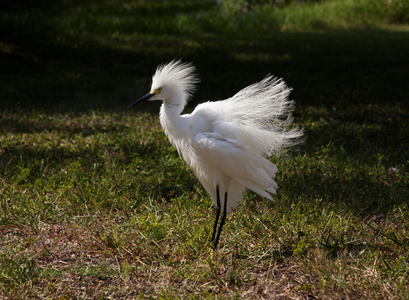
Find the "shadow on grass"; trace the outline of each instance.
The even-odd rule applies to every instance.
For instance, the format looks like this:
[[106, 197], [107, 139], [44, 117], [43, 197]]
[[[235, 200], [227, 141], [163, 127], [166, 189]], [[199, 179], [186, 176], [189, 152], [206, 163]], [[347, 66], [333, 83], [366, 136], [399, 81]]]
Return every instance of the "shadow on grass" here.
[[396, 172], [390, 169], [386, 170], [383, 166], [371, 166], [370, 163], [364, 164], [357, 161], [350, 161], [349, 164], [342, 161], [337, 162], [330, 159], [321, 158], [317, 158], [317, 163], [309, 163], [297, 165], [296, 169], [287, 172], [284, 178], [279, 178], [280, 186], [290, 200], [290, 204], [299, 201], [296, 199], [304, 199], [308, 198], [312, 201], [319, 201], [321, 207], [329, 204], [334, 205], [340, 210], [352, 211], [354, 215], [359, 216], [365, 219], [369, 216], [383, 215], [403, 204], [407, 204], [409, 194], [403, 171]]
[[[123, 111], [127, 105], [149, 89], [151, 76], [158, 63], [181, 57], [187, 61], [193, 61], [198, 67], [202, 82], [194, 101], [189, 104], [187, 110], [191, 110], [199, 101], [226, 99], [245, 86], [261, 79], [269, 72], [283, 78], [294, 89], [291, 97], [297, 101], [296, 121], [310, 126], [326, 118], [331, 126], [313, 130], [312, 135], [323, 138], [324, 143], [339, 139], [335, 134], [337, 127], [362, 125], [359, 134], [373, 137], [386, 136], [394, 145], [405, 140], [408, 135], [408, 107], [409, 91], [407, 87], [406, 75], [409, 68], [409, 33], [383, 30], [338, 31], [309, 33], [282, 33], [274, 32], [260, 40], [245, 34], [238, 36], [213, 35], [183, 36], [140, 36], [137, 43], [131, 48], [111, 47], [79, 37], [80, 42], [71, 44], [57, 33], [43, 35], [43, 27], [30, 32], [30, 24], [19, 25], [17, 21], [10, 21], [13, 31], [3, 28], [0, 60], [4, 66], [0, 71], [1, 99], [0, 109], [10, 112], [22, 113], [33, 110], [47, 113], [58, 112], [87, 112], [97, 109]], [[159, 103], [139, 105], [134, 111], [157, 114]], [[379, 125], [379, 128], [364, 127], [369, 124]], [[325, 116], [315, 110], [324, 108]], [[389, 140], [384, 143], [389, 147]]]
[[58, 124], [51, 118], [40, 118], [36, 119], [30, 118], [21, 118], [21, 115], [15, 114], [9, 114], [3, 116], [0, 120], [0, 134], [12, 134], [35, 133], [54, 133], [63, 134], [65, 137], [79, 134], [83, 137], [104, 133], [121, 133], [129, 127], [123, 124], [98, 124], [89, 120], [82, 122], [72, 122], [64, 123], [64, 120], [60, 120], [62, 124]]
[[[409, 67], [409, 32], [370, 29], [362, 30], [291, 33], [273, 31], [269, 33], [241, 32], [233, 34], [200, 32], [196, 34], [163, 30], [159, 33], [152, 26], [152, 32], [139, 32], [140, 28], [129, 29], [122, 27], [100, 32], [106, 12], [94, 0], [89, 6], [99, 23], [95, 24], [86, 16], [86, 9], [74, 1], [41, 1], [33, 5], [11, 4], [2, 12], [5, 20], [0, 27], [0, 61], [3, 66], [0, 70], [1, 94], [2, 101], [0, 109], [44, 109], [48, 111], [87, 111], [95, 109], [121, 110], [139, 95], [143, 95], [149, 88], [151, 75], [158, 64], [176, 58], [193, 61], [198, 67], [203, 82], [196, 97], [199, 102], [209, 99], [225, 99], [247, 85], [260, 80], [269, 72], [284, 79], [294, 90], [292, 95], [301, 108], [308, 105], [334, 106], [349, 113], [355, 110], [355, 104], [376, 104], [387, 106], [397, 102], [408, 103], [409, 93], [405, 76]], [[126, 19], [126, 9], [119, 6], [115, 8], [119, 18]], [[179, 13], [192, 10], [191, 5], [181, 5]], [[139, 110], [157, 113], [146, 105]], [[169, 11], [169, 7], [164, 4], [155, 8]], [[63, 19], [66, 11], [73, 19]], [[142, 5], [135, 13], [143, 13]], [[80, 22], [89, 23], [82, 28]], [[190, 108], [198, 102], [191, 102]], [[139, 19], [137, 14], [132, 18]]]

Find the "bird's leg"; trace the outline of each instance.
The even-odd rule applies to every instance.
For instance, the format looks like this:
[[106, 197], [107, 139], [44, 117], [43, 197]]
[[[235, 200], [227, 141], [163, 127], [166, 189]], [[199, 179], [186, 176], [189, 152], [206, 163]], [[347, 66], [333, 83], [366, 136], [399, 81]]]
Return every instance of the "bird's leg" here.
[[212, 237], [211, 241], [213, 241], [215, 238], [217, 226], [221, 208], [220, 205], [220, 200], [219, 187], [217, 184], [216, 190], [217, 196], [216, 194], [217, 201], [216, 206], [217, 204], [216, 211], [216, 217], [214, 225]]
[[214, 242], [213, 248], [211, 249], [215, 250], [217, 247], [220, 236], [222, 229], [223, 226], [227, 215], [227, 211], [226, 209], [227, 205], [227, 201], [228, 195], [226, 191], [225, 193], [225, 197], [224, 201], [223, 214], [222, 214], [220, 223], [216, 238]]

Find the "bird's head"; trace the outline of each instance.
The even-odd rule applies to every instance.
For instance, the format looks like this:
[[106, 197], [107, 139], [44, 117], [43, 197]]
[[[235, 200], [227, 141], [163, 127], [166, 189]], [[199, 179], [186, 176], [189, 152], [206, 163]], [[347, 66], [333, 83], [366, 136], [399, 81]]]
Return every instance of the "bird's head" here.
[[183, 63], [179, 60], [164, 64], [159, 66], [152, 78], [152, 82], [151, 91], [139, 99], [129, 105], [128, 108], [135, 104], [141, 103], [146, 101], [161, 100], [166, 104], [170, 104], [184, 107], [188, 99], [195, 90], [195, 85], [198, 81], [195, 73], [196, 69], [191, 63]]

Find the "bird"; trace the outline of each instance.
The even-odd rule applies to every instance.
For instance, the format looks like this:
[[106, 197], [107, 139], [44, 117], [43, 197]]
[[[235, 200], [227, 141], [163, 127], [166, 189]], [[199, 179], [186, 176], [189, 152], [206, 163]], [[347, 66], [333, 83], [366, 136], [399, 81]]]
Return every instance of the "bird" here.
[[170, 142], [185, 161], [216, 205], [216, 214], [211, 241], [213, 243], [212, 250], [216, 250], [227, 214], [237, 209], [238, 205], [243, 199], [243, 192], [250, 190], [273, 202], [272, 194], [276, 194], [278, 186], [274, 178], [279, 168], [267, 158], [280, 154], [285, 149], [301, 143], [303, 138], [303, 128], [290, 126], [293, 121], [292, 114], [296, 102], [288, 98], [291, 90], [282, 79], [268, 75], [261, 81], [247, 86], [228, 99], [200, 103], [191, 113], [181, 114], [199, 84], [196, 67], [191, 63], [183, 62], [179, 59], [159, 65], [154, 73], [150, 92], [133, 102], [128, 107], [148, 101], [162, 100], [159, 116], [161, 125]]

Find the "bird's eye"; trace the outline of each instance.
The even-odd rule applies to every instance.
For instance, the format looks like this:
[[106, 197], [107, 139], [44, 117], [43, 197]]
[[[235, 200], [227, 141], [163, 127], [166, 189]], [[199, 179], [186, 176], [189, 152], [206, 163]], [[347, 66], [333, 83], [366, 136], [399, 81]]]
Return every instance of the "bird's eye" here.
[[161, 86], [160, 88], [154, 89], [149, 93], [153, 94], [157, 94], [161, 93], [162, 89]]

